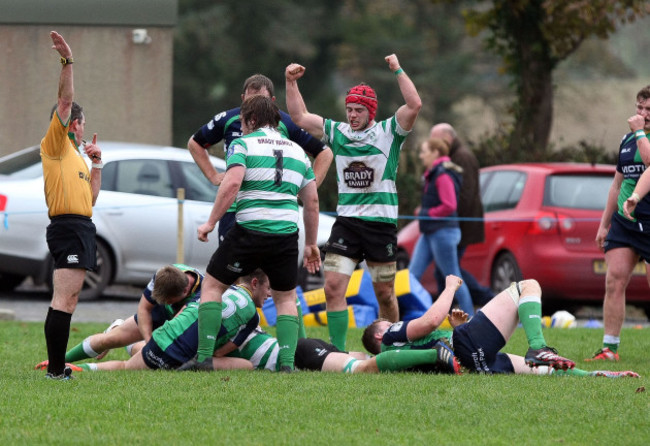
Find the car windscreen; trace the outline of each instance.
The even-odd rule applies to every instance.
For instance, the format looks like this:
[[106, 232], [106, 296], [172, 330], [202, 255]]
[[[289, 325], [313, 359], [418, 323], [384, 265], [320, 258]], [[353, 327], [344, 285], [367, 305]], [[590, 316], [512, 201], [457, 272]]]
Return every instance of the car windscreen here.
[[21, 153], [10, 155], [0, 159], [0, 175], [6, 175], [14, 179], [30, 179], [37, 178], [43, 174], [39, 147], [35, 147], [30, 150], [26, 150]]
[[549, 206], [578, 209], [593, 210], [604, 210], [608, 195], [609, 189], [612, 183], [613, 177], [609, 175], [579, 174], [571, 174], [569, 175], [551, 175], [547, 177], [546, 181], [543, 205]]

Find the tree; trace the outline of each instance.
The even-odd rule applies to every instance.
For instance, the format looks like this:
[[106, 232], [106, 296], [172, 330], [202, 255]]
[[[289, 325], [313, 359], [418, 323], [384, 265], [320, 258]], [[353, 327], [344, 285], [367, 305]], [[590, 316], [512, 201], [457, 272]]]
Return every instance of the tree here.
[[485, 46], [502, 57], [505, 71], [512, 76], [517, 98], [513, 106], [514, 126], [508, 142], [508, 150], [514, 159], [522, 149], [543, 153], [549, 141], [553, 117], [553, 73], [559, 62], [569, 57], [587, 37], [594, 36], [605, 40], [615, 31], [618, 24], [624, 24], [650, 12], [650, 7], [645, 0], [493, 0], [488, 8], [484, 3], [464, 12], [469, 32], [475, 36], [486, 30]]
[[262, 0], [227, 0], [216, 2], [212, 0], [179, 0], [179, 21], [175, 37], [174, 66], [174, 144], [184, 146], [189, 136], [217, 112], [237, 106], [241, 102], [240, 95], [244, 79], [255, 73], [263, 73], [274, 81], [279, 106], [283, 109], [284, 69], [293, 60], [311, 67], [319, 73], [305, 82], [307, 88], [314, 88], [318, 93], [318, 105], [333, 108], [332, 93], [322, 82], [331, 78], [336, 68], [333, 51], [339, 39], [337, 21], [342, 0], [324, 2], [314, 0], [283, 0], [268, 1]]

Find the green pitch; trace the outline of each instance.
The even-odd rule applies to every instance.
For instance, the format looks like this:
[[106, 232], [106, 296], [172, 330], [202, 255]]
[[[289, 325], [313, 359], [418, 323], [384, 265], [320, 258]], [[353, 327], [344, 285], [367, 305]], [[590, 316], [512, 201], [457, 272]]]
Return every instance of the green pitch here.
[[[650, 444], [650, 329], [625, 329], [622, 334], [621, 363], [597, 364], [582, 361], [599, 347], [603, 330], [579, 329], [546, 329], [545, 335], [549, 343], [584, 369], [634, 370], [642, 375], [642, 379], [570, 378], [524, 376], [452, 376], [412, 374], [348, 375], [301, 372], [289, 375], [258, 372], [179, 373], [175, 372], [75, 372], [76, 379], [67, 383], [46, 380], [42, 371], [33, 371], [33, 366], [46, 358], [42, 323], [0, 322], [0, 444], [76, 444], [91, 445], [144, 444], [183, 444], [262, 445], [293, 444], [316, 445], [489, 444]], [[73, 323], [70, 346], [105, 328], [100, 324]], [[525, 354], [526, 340], [520, 328], [506, 348], [512, 353]], [[361, 350], [360, 330], [350, 330], [348, 347]], [[310, 328], [307, 335], [326, 338], [326, 329]], [[122, 349], [111, 352], [106, 359], [127, 359]]]

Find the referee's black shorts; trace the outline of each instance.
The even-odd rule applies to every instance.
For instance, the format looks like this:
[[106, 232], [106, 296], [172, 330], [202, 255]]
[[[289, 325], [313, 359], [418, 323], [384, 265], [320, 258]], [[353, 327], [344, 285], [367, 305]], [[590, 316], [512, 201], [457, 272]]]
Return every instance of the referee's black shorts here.
[[96, 270], [96, 229], [94, 224], [90, 218], [85, 216], [65, 214], [53, 217], [46, 231], [46, 239], [49, 250], [54, 260], [54, 269], [67, 268], [80, 268], [88, 270]]

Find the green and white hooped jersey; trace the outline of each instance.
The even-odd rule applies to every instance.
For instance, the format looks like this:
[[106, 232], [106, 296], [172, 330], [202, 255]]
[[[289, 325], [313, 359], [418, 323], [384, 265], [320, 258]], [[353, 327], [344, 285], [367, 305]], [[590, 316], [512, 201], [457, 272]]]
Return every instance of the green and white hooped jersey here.
[[363, 131], [353, 131], [347, 123], [326, 119], [324, 125], [324, 142], [328, 144], [333, 152], [336, 165], [338, 192], [337, 216], [358, 218], [363, 220], [390, 223], [397, 225], [398, 209], [398, 198], [395, 180], [398, 168], [400, 151], [409, 132], [400, 127], [395, 115]]
[[297, 197], [298, 192], [310, 182], [315, 180], [310, 160], [299, 145], [285, 138], [275, 129], [265, 127], [235, 140], [228, 148], [227, 167], [242, 165], [246, 167], [246, 172], [239, 192], [236, 198], [236, 222], [245, 228], [265, 233], [282, 234], [295, 233], [298, 229], [298, 221], [299, 217]]
[[237, 350], [231, 352], [228, 356], [240, 357], [251, 361], [256, 370], [264, 370], [277, 371], [278, 361], [279, 346], [276, 338], [263, 331], [260, 327], [257, 327]]

